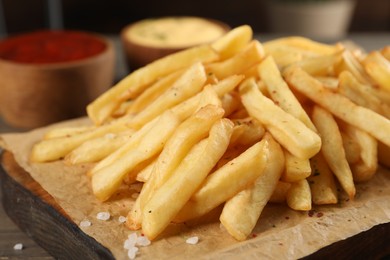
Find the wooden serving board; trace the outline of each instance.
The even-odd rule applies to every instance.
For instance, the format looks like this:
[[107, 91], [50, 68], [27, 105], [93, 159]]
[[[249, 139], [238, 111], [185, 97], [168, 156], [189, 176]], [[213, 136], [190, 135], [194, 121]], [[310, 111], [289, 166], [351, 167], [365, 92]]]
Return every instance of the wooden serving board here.
[[[1, 153], [0, 162], [0, 176], [4, 208], [6, 212], [10, 217], [19, 227], [23, 231], [52, 255], [57, 258], [64, 259], [115, 259], [110, 251], [99, 243], [93, 238], [87, 235], [82, 231], [78, 227], [67, 215], [64, 211], [46, 191], [35, 181], [31, 177], [28, 173], [17, 164], [12, 153], [5, 151]], [[340, 259], [380, 259], [390, 255], [390, 223], [374, 226], [374, 227], [357, 235], [330, 245], [303, 259], [327, 259], [331, 258]]]

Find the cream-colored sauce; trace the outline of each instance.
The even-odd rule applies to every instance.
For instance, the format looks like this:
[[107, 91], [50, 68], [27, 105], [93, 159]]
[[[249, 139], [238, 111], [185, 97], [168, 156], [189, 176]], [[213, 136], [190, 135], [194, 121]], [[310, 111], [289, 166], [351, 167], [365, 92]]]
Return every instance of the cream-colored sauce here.
[[213, 41], [222, 36], [225, 32], [224, 28], [205, 19], [193, 17], [165, 17], [167, 18], [153, 19], [149, 19], [141, 21], [130, 27], [126, 34], [127, 37], [137, 44], [156, 47], [170, 47], [168, 48], [186, 47]]

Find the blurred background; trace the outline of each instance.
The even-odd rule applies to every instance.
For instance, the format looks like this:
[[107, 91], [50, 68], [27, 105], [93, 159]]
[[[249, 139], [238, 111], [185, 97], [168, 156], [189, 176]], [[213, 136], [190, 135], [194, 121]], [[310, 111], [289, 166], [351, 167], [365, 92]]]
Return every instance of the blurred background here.
[[[176, 0], [167, 1], [149, 0], [116, 0], [112, 1], [94, 0], [1, 0], [1, 11], [0, 16], [2, 37], [6, 33], [10, 34], [44, 28], [51, 26], [92, 31], [109, 34], [118, 34], [123, 27], [127, 24], [144, 18], [175, 15], [192, 15], [218, 19], [233, 27], [242, 24], [250, 24], [256, 33], [268, 33], [272, 32], [267, 4], [273, 0], [216, 0], [211, 1], [207, 0], [188, 1]], [[348, 28], [348, 32], [390, 32], [390, 0], [353, 0], [355, 7]], [[310, 2], [310, 0], [274, 0], [284, 2]], [[316, 2], [341, 1], [339, 0], [311, 0]]]

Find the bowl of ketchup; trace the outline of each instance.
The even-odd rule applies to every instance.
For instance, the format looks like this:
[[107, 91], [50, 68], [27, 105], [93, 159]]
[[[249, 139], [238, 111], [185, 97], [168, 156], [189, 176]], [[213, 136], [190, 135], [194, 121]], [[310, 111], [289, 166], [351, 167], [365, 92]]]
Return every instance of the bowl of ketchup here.
[[6, 123], [17, 128], [33, 128], [68, 119], [86, 115], [85, 109], [86, 105], [112, 86], [114, 78], [115, 54], [112, 42], [104, 36], [88, 32], [65, 30], [60, 31], [40, 30], [12, 36], [0, 41], [0, 114]]

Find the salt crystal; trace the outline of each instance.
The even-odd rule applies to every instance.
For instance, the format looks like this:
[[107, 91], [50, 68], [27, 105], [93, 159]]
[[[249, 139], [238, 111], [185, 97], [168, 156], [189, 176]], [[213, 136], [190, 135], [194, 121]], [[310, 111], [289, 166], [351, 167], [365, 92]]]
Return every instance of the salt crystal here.
[[129, 249], [128, 252], [128, 257], [131, 259], [135, 259], [137, 253], [139, 249], [137, 247], [133, 247]]
[[127, 220], [126, 217], [122, 216], [119, 216], [118, 221], [121, 223], [127, 222], [125, 221]]
[[193, 236], [195, 237], [191, 237], [186, 240], [187, 245], [188, 244], [190, 244], [194, 245], [198, 243], [199, 239], [197, 236]]
[[143, 236], [139, 236], [137, 239], [136, 245], [137, 244], [139, 246], [147, 246], [151, 244], [151, 242], [147, 237]]
[[16, 250], [22, 250], [23, 248], [23, 244], [22, 243], [18, 243], [14, 245], [13, 249]]
[[97, 214], [96, 218], [100, 220], [104, 220], [105, 221], [110, 219], [110, 213], [108, 212], [101, 212], [97, 213]]
[[80, 227], [87, 227], [91, 226], [91, 222], [87, 220], [84, 220], [80, 222]]
[[129, 249], [133, 247], [134, 247], [137, 241], [137, 234], [134, 232], [129, 235], [127, 241], [126, 239], [124, 243], [124, 247], [125, 249]]

